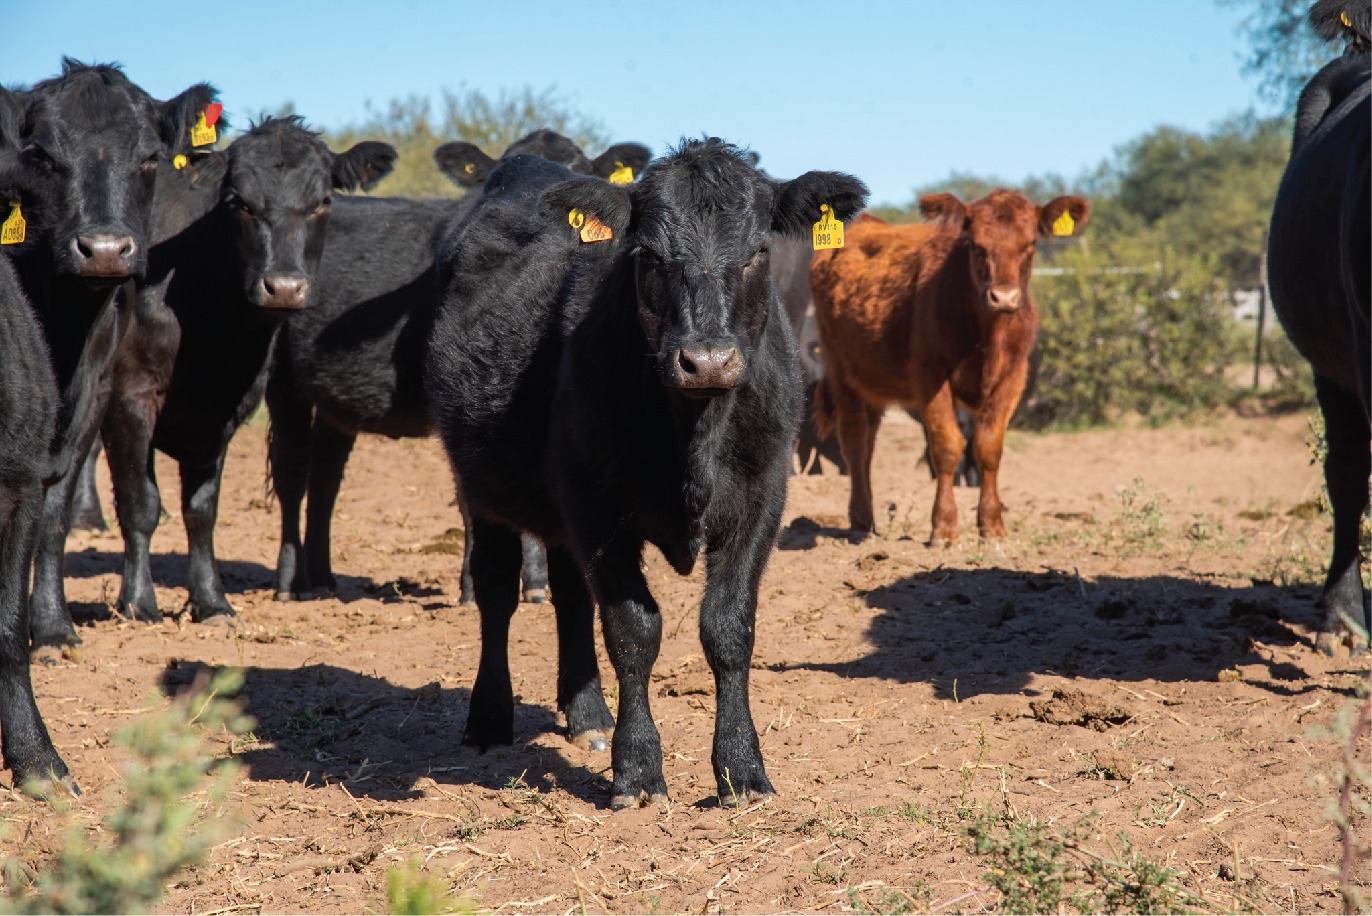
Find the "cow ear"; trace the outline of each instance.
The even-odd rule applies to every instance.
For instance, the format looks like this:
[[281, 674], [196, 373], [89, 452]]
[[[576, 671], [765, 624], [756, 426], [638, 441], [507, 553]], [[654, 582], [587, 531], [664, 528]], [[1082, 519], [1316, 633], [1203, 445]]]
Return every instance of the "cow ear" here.
[[760, 161], [760, 154], [755, 151], [749, 150], [742, 155], [746, 163], [754, 168], [758, 168]]
[[341, 154], [335, 154], [331, 172], [332, 187], [342, 190], [370, 189], [382, 178], [391, 172], [398, 154], [394, 147], [387, 143], [376, 141], [362, 141]]
[[950, 227], [960, 230], [967, 217], [966, 206], [953, 194], [946, 193], [924, 194], [919, 199], [919, 210], [926, 219], [941, 222]]
[[1058, 197], [1039, 208], [1038, 230], [1041, 236], [1070, 236], [1081, 230], [1089, 220], [1090, 204], [1086, 199], [1078, 196], [1067, 195]]
[[[160, 103], [160, 125], [162, 138], [172, 156], [180, 154], [190, 155], [194, 148], [191, 141], [191, 130], [200, 114], [210, 105], [215, 102], [218, 94], [214, 87], [206, 83], [197, 83], [167, 102]], [[217, 132], [222, 132], [228, 128], [228, 120], [221, 115], [214, 124]]]
[[772, 216], [772, 230], [781, 234], [796, 237], [808, 237], [814, 224], [822, 218], [821, 205], [829, 205], [834, 217], [840, 220], [847, 220], [862, 210], [868, 197], [868, 187], [855, 177], [838, 172], [810, 171], [795, 179], [777, 184], [777, 193]]
[[497, 162], [473, 144], [463, 141], [455, 141], [440, 145], [433, 153], [434, 158], [439, 170], [458, 186], [466, 188], [479, 187], [495, 168]]
[[543, 192], [540, 201], [543, 212], [550, 221], [566, 224], [573, 209], [593, 215], [612, 230], [616, 235], [620, 235], [628, 228], [632, 213], [632, 199], [627, 186], [614, 185], [599, 178], [588, 177], [572, 179], [555, 185]]
[[0, 87], [0, 149], [18, 147], [24, 118], [25, 98], [21, 93]]
[[613, 145], [592, 161], [593, 175], [609, 179], [619, 168], [628, 168], [636, 179], [651, 158], [651, 152], [648, 147], [637, 143], [627, 142]]

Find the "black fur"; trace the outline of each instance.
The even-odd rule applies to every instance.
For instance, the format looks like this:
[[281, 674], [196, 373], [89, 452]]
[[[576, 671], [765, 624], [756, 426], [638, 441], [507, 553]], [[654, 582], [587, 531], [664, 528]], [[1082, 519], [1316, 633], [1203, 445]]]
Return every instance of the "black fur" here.
[[[78, 792], [48, 734], [34, 699], [29, 669], [29, 578], [45, 483], [50, 478], [59, 396], [41, 327], [8, 260], [36, 247], [49, 229], [45, 180], [26, 175], [18, 166], [14, 148], [0, 142], [0, 220], [8, 217], [15, 202], [28, 225], [25, 242], [0, 246], [0, 764], [12, 771], [14, 785], [21, 788], [28, 784], [44, 793], [58, 783]], [[16, 126], [17, 120], [0, 115], [0, 138]], [[7, 103], [0, 99], [1, 113]]]
[[389, 171], [396, 155], [390, 145], [368, 141], [337, 155], [295, 118], [272, 118], [252, 127], [223, 152], [170, 175], [159, 213], [175, 231], [154, 248], [147, 280], [140, 285], [134, 325], [117, 354], [112, 398], [103, 428], [125, 549], [125, 568], [117, 609], [138, 620], [160, 620], [149, 565], [149, 545], [161, 508], [151, 454], [154, 447], [178, 461], [182, 486], [182, 511], [189, 543], [188, 602], [193, 621], [233, 617], [214, 563], [213, 535], [223, 461], [230, 439], [262, 398], [273, 341], [286, 316], [308, 307], [318, 276], [334, 189], [350, 189], [379, 179]]
[[[1359, 520], [1368, 503], [1372, 440], [1372, 322], [1368, 321], [1372, 279], [1372, 197], [1369, 193], [1372, 79], [1372, 62], [1365, 50], [1351, 52], [1324, 68], [1302, 95], [1296, 143], [1278, 192], [1269, 233], [1269, 282], [1274, 308], [1294, 345], [1311, 363], [1327, 433], [1326, 481], [1334, 512], [1334, 546], [1322, 599], [1324, 619], [1318, 645], [1332, 654], [1341, 640], [1343, 617], [1372, 622], [1359, 566]], [[1366, 3], [1351, 12], [1356, 28], [1367, 27]], [[1330, 13], [1318, 3], [1311, 17]]]
[[[849, 176], [813, 172], [786, 184], [769, 181], [728, 144], [713, 140], [691, 142], [649, 165], [635, 186], [615, 187], [531, 157], [512, 157], [497, 168], [472, 212], [449, 237], [440, 259], [440, 303], [426, 365], [436, 423], [473, 515], [472, 572], [483, 623], [481, 658], [463, 741], [483, 747], [512, 741], [512, 703], [505, 635], [517, 601], [518, 531], [532, 531], [546, 542], [559, 637], [558, 699], [573, 737], [614, 727], [612, 805], [666, 798], [660, 741], [648, 707], [648, 681], [660, 644], [661, 619], [641, 570], [643, 546], [654, 543], [675, 569], [685, 575], [704, 549], [709, 573], [699, 618], [704, 652], [715, 674], [718, 704], [712, 759], [721, 800], [738, 801], [770, 793], [747, 698], [758, 584], [777, 535], [801, 404], [801, 377], [791, 330], [770, 282], [767, 249], [774, 229], [808, 234], [823, 199], [845, 219], [864, 203], [866, 188]], [[605, 708], [594, 654], [592, 594], [600, 606], [606, 646], [619, 678], [618, 726]], [[613, 227], [614, 239], [584, 244], [568, 220], [572, 207]]]
[[[269, 464], [282, 515], [282, 532], [277, 571], [277, 594], [282, 600], [335, 590], [336, 581], [331, 568], [330, 523], [348, 457], [359, 432], [399, 437], [428, 436], [431, 423], [421, 375], [425, 341], [431, 329], [436, 291], [433, 268], [436, 245], [477, 198], [471, 194], [460, 201], [344, 198], [335, 202], [314, 307], [290, 318], [280, 337], [266, 398], [272, 421]], [[494, 162], [469, 143], [449, 143], [434, 152], [441, 170], [459, 184], [468, 183], [467, 163], [483, 182]], [[555, 157], [572, 168], [588, 171], [594, 166], [572, 142], [552, 131], [542, 130], [521, 139], [515, 146]], [[547, 586], [541, 548], [533, 538], [524, 539], [526, 599], [539, 601]], [[461, 601], [473, 601], [465, 555]], [[308, 492], [306, 535], [301, 543], [300, 508]], [[645, 159], [647, 150], [636, 144], [619, 144], [610, 151], [639, 150]]]
[[[613, 145], [594, 160], [590, 160], [574, 142], [557, 132], [546, 128], [533, 131], [513, 144], [502, 154], [501, 158], [524, 154], [537, 156], [563, 165], [576, 172], [607, 178], [621, 165], [629, 168], [637, 176], [652, 156], [647, 147], [636, 143], [621, 143]], [[441, 144], [433, 153], [440, 171], [460, 187], [477, 188], [484, 183], [500, 160], [490, 157], [474, 144], [462, 140]]]
[[0, 147], [16, 149], [24, 176], [45, 182], [50, 221], [27, 250], [12, 255], [20, 281], [41, 323], [50, 350], [60, 398], [52, 471], [54, 481], [45, 494], [36, 550], [30, 625], [35, 646], [79, 643], [67, 611], [63, 587], [63, 553], [77, 468], [91, 449], [108, 397], [113, 355], [127, 327], [133, 281], [145, 275], [153, 232], [155, 178], [175, 154], [190, 150], [188, 127], [214, 96], [213, 88], [199, 83], [169, 102], [157, 102], [128, 80], [116, 66], [83, 64], [64, 59], [62, 74], [19, 94], [0, 90], [1, 129], [13, 130], [15, 105], [22, 110], [16, 133], [0, 139]]

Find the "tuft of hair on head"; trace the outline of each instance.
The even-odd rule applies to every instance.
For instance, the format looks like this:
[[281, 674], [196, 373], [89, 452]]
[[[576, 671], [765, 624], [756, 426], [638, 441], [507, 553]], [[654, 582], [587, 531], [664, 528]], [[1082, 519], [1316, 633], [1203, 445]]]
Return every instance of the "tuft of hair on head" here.
[[1372, 43], [1372, 0], [1317, 0], [1310, 9], [1307, 18], [1312, 28], [1318, 36], [1327, 41], [1335, 41], [1341, 38], [1348, 40], [1357, 50], [1367, 50]]

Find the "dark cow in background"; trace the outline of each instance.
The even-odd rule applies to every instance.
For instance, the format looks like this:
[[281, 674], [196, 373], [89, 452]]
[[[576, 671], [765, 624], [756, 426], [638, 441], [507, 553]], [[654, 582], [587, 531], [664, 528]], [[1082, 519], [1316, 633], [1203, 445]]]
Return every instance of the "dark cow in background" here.
[[149, 546], [161, 508], [151, 451], [158, 449], [178, 461], [189, 550], [188, 605], [194, 621], [231, 621], [234, 617], [214, 562], [213, 537], [224, 457], [230, 439], [261, 400], [272, 343], [286, 316], [308, 308], [318, 276], [334, 189], [367, 188], [389, 172], [397, 153], [389, 144], [367, 141], [337, 155], [295, 117], [266, 119], [235, 140], [227, 149], [168, 177], [176, 186], [159, 205], [182, 228], [154, 248], [146, 281], [140, 285], [134, 325], [117, 353], [113, 394], [103, 428], [115, 490], [116, 510], [125, 542], [125, 569], [117, 609], [137, 620], [160, 621], [150, 570]]
[[[421, 372], [437, 296], [434, 269], [435, 248], [455, 221], [473, 205], [476, 194], [459, 199], [341, 198], [335, 202], [313, 307], [289, 320], [280, 337], [266, 399], [271, 415], [270, 460], [273, 486], [280, 503], [282, 531], [277, 571], [277, 594], [280, 600], [329, 592], [337, 588], [331, 565], [330, 524], [348, 456], [359, 433], [368, 432], [397, 438], [430, 436], [432, 424]], [[640, 144], [617, 144], [591, 162], [573, 142], [550, 130], [539, 130], [521, 139], [512, 148], [608, 178], [617, 168], [641, 169], [651, 154]], [[483, 183], [496, 163], [471, 143], [455, 142], [439, 146], [434, 157], [451, 180], [464, 186]], [[525, 600], [542, 600], [547, 585], [542, 547], [532, 538], [524, 539]], [[473, 601], [466, 560], [472, 541], [465, 543], [461, 601]], [[300, 507], [308, 492], [306, 536], [301, 538]]]
[[[29, 580], [45, 481], [49, 478], [60, 397], [42, 331], [8, 258], [29, 253], [48, 232], [45, 193], [49, 176], [30, 176], [16, 166], [15, 149], [0, 142], [0, 200], [5, 206], [0, 219], [11, 229], [0, 238], [0, 764], [12, 771], [14, 786], [47, 794], [60, 784], [73, 793], [80, 793], [50, 738], [35, 702], [30, 675], [29, 646]], [[13, 97], [0, 97], [0, 138], [16, 137], [22, 112]], [[23, 231], [18, 230], [18, 219], [27, 221]]]
[[954, 470], [966, 445], [955, 414], [958, 401], [976, 411], [973, 447], [982, 475], [977, 524], [983, 538], [1006, 535], [998, 489], [998, 474], [1006, 428], [1026, 385], [1028, 362], [1039, 325], [1029, 290], [1035, 243], [1040, 236], [1072, 234], [1088, 220], [1089, 204], [1081, 197], [1063, 196], [1040, 208], [1015, 192], [1000, 190], [968, 205], [949, 194], [924, 195], [920, 200], [921, 212], [938, 223], [892, 226], [865, 214], [848, 229], [845, 248], [818, 252], [810, 276], [826, 368], [815, 407], [821, 433], [836, 426], [851, 475], [849, 523], [861, 533], [875, 530], [869, 467], [885, 405], [894, 402], [919, 411], [929, 438], [937, 485], [930, 542], [950, 541], [956, 536], [957, 510], [952, 491]]
[[[827, 203], [841, 219], [861, 209], [867, 189], [851, 176], [815, 171], [789, 182], [774, 182], [751, 167], [731, 145], [714, 139], [691, 142], [649, 165], [636, 186], [619, 187], [535, 158], [516, 156], [497, 167], [477, 204], [441, 250], [441, 301], [428, 353], [427, 378], [436, 422], [472, 516], [472, 573], [482, 620], [482, 650], [462, 742], [484, 748], [513, 740], [513, 701], [507, 650], [509, 623], [518, 603], [519, 531], [530, 531], [544, 540], [559, 637], [558, 704], [576, 741], [613, 730], [611, 804], [618, 808], [666, 798], [660, 739], [649, 708], [649, 677], [659, 650], [662, 622], [641, 568], [644, 544], [655, 544], [678, 573], [687, 575], [704, 549], [708, 576], [699, 616], [703, 651], [714, 673], [718, 702], [712, 760], [720, 800], [739, 803], [771, 792], [749, 707], [748, 685], [759, 581], [778, 533], [803, 393], [794, 339], [771, 283], [768, 263], [772, 232], [806, 237]], [[607, 651], [619, 680], [618, 726], [605, 708], [595, 656], [593, 595], [599, 606]]]
[[1369, 319], [1372, 249], [1369, 140], [1372, 130], [1372, 60], [1368, 52], [1372, 23], [1371, 4], [1320, 2], [1311, 9], [1310, 21], [1325, 38], [1345, 37], [1348, 52], [1323, 68], [1301, 95], [1292, 154], [1276, 197], [1268, 244], [1269, 283], [1274, 309], [1293, 343], [1313, 367], [1317, 397], [1325, 420], [1327, 448], [1324, 470], [1334, 516], [1333, 551], [1322, 597], [1323, 621], [1317, 645], [1331, 655], [1345, 638], [1342, 620], [1359, 620], [1372, 629], [1372, 615], [1362, 581], [1359, 547], [1360, 518], [1368, 506], [1372, 440], [1369, 405], [1372, 394], [1372, 324]]
[[78, 643], [68, 612], [63, 587], [64, 550], [72, 494], [80, 464], [89, 453], [104, 412], [115, 350], [128, 324], [127, 314], [133, 295], [131, 281], [145, 274], [152, 229], [154, 187], [159, 169], [174, 156], [192, 153], [190, 127], [214, 100], [213, 88], [199, 83], [169, 102], [156, 102], [114, 66], [82, 64], [66, 58], [60, 75], [18, 94], [0, 89], [0, 105], [23, 105], [24, 113], [16, 134], [0, 142], [19, 151], [20, 167], [33, 176], [46, 176], [50, 193], [51, 227], [40, 235], [32, 249], [14, 256], [13, 265], [43, 327], [61, 396], [51, 485], [45, 495], [34, 565], [31, 630], [35, 647]]

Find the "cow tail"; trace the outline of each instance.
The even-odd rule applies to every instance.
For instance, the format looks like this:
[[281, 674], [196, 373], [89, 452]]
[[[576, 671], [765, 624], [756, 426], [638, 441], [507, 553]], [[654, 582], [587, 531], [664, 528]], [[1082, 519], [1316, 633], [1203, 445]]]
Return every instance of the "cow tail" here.
[[836, 411], [834, 399], [831, 387], [830, 374], [826, 373], [815, 386], [812, 414], [816, 432], [821, 439], [827, 438], [836, 427]]

